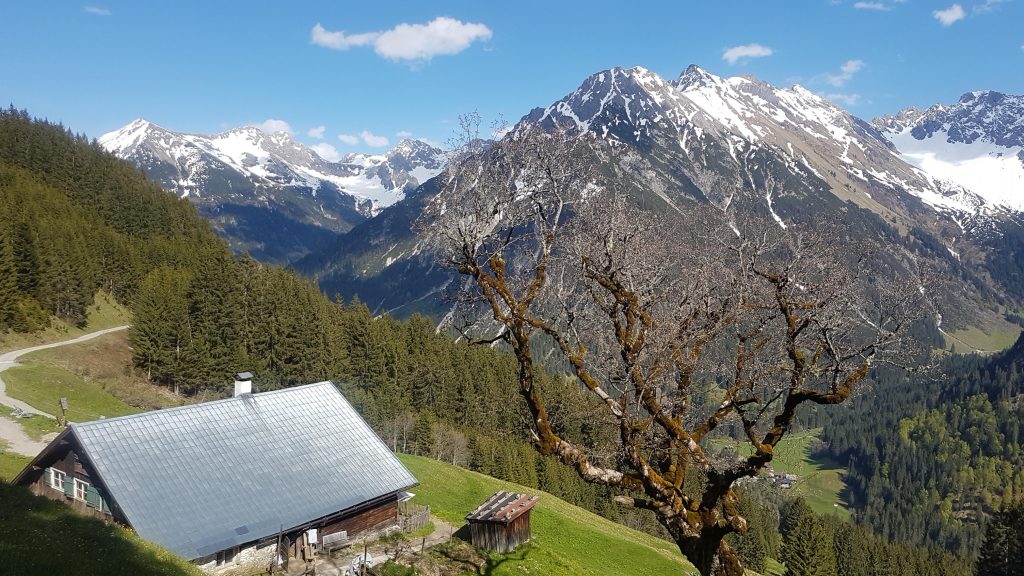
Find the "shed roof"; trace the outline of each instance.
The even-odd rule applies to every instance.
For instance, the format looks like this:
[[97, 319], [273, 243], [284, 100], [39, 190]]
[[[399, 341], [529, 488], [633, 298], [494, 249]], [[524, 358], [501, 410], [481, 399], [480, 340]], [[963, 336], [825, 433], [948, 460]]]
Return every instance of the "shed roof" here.
[[538, 503], [540, 497], [501, 491], [492, 496], [474, 511], [466, 516], [466, 520], [470, 522], [490, 522], [508, 524], [531, 509]]
[[416, 480], [358, 414], [330, 381], [309, 385], [111, 419], [72, 425], [70, 431], [117, 505], [138, 534], [190, 560], [277, 533], [416, 485]]

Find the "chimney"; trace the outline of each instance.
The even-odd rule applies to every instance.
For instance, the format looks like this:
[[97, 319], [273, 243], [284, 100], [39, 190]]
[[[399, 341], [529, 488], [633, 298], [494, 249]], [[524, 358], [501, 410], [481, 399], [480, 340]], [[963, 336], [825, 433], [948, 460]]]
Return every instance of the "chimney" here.
[[252, 382], [253, 374], [247, 372], [236, 373], [234, 384], [234, 398], [244, 394], [252, 394]]

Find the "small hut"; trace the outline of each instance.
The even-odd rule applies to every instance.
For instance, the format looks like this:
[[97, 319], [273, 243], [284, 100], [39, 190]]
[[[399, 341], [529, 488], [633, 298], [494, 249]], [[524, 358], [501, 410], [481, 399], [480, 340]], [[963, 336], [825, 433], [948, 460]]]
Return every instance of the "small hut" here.
[[505, 553], [512, 552], [520, 545], [531, 539], [530, 510], [539, 502], [539, 497], [502, 491], [495, 494], [465, 518], [469, 524], [472, 545], [492, 552]]

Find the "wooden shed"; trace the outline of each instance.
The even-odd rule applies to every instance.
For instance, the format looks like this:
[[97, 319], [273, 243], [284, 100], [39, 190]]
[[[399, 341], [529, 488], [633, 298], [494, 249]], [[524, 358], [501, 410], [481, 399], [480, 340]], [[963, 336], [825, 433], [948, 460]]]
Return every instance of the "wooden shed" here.
[[520, 545], [529, 541], [531, 537], [530, 510], [539, 502], [539, 497], [502, 491], [495, 494], [466, 517], [470, 530], [471, 541], [474, 546], [498, 553], [508, 553], [514, 551]]

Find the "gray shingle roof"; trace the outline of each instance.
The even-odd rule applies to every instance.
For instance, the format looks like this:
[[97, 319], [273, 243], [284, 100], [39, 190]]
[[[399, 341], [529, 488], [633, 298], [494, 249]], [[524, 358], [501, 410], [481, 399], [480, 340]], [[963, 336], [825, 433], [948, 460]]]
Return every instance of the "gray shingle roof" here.
[[281, 527], [287, 529], [415, 485], [417, 481], [369, 427], [331, 382], [320, 383], [136, 415], [72, 425], [72, 432], [118, 506], [139, 535], [191, 560], [226, 548], [276, 534]]

